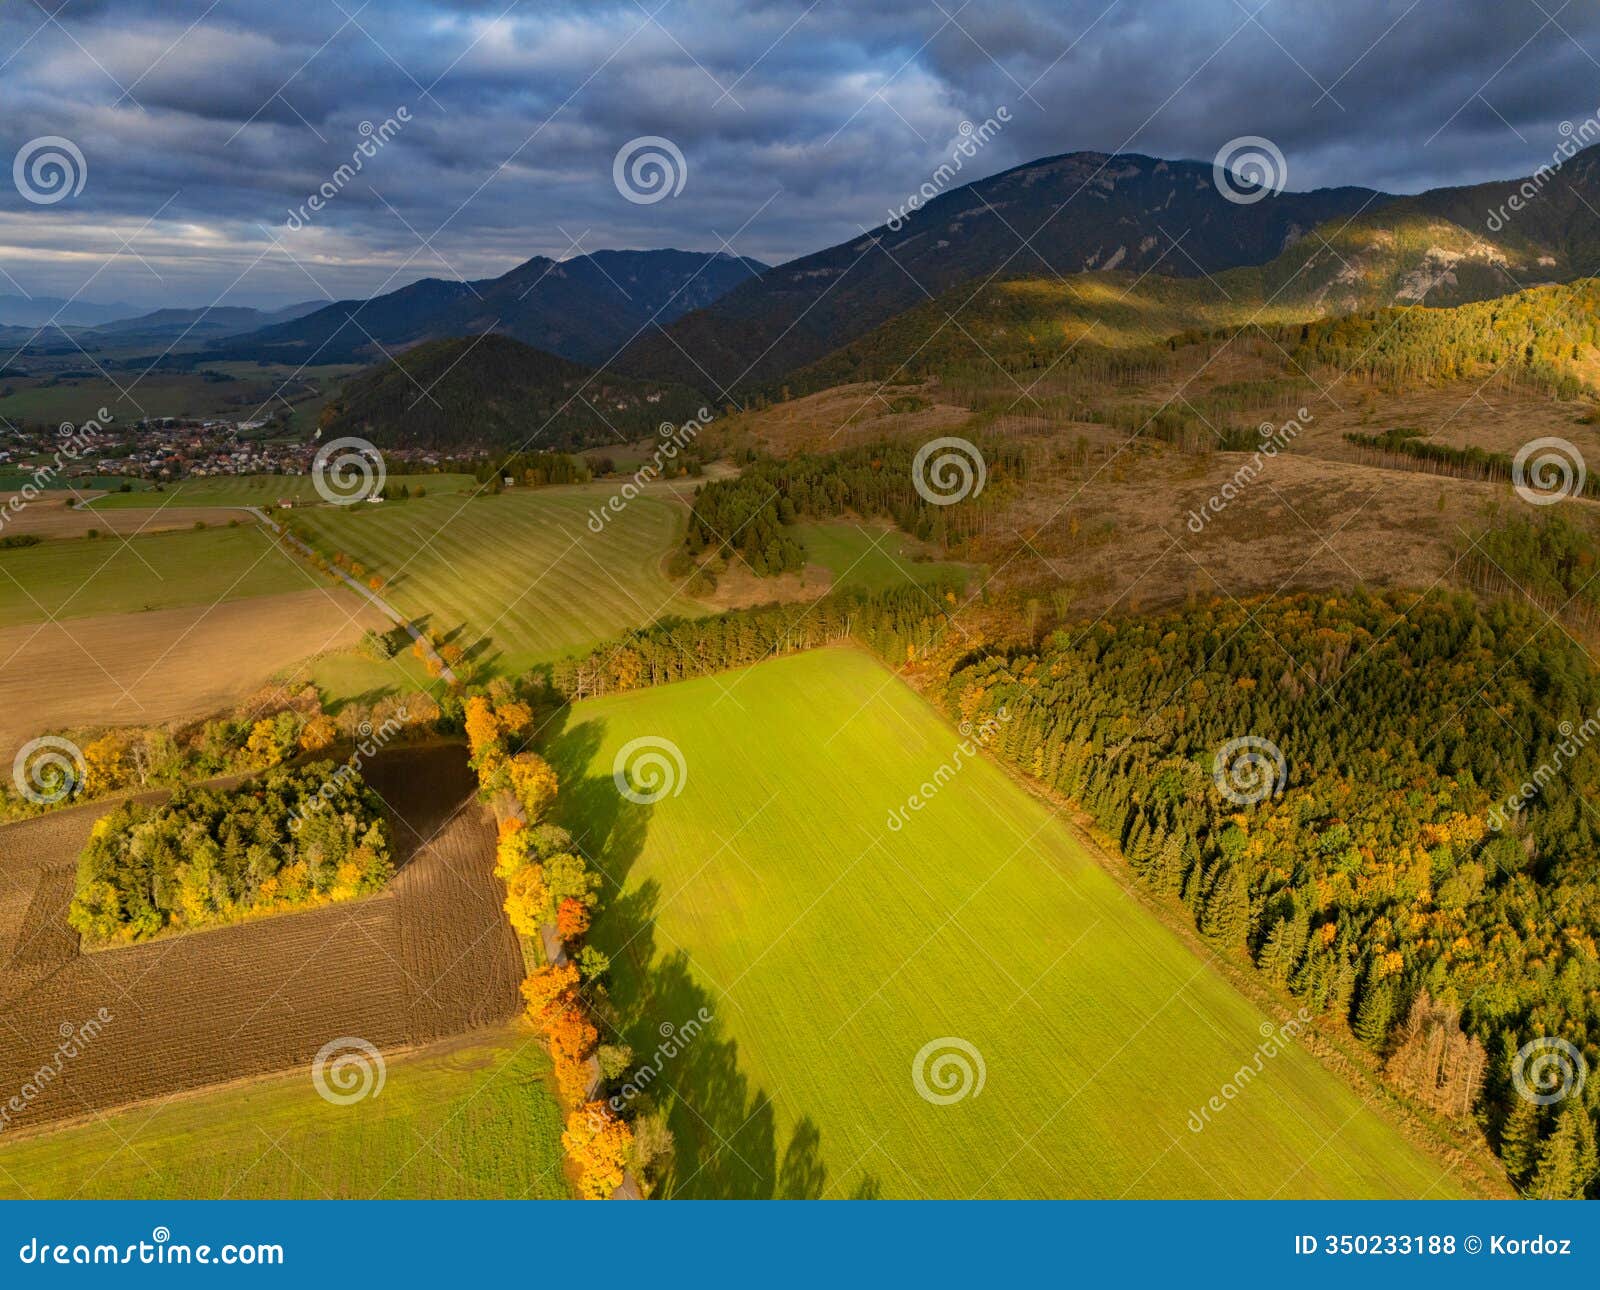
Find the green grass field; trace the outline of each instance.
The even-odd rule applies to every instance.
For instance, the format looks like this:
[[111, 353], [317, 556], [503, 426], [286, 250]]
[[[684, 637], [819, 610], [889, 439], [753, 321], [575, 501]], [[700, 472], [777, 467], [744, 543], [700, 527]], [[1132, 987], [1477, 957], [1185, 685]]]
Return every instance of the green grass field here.
[[[637, 1055], [648, 1061], [671, 1025], [682, 1050], [661, 1060], [655, 1092], [670, 1102], [679, 1149], [670, 1194], [689, 1196], [1096, 1197], [1455, 1195], [1453, 1181], [1296, 1044], [1255, 1066], [1267, 1019], [1117, 885], [1049, 812], [988, 760], [967, 761], [897, 833], [888, 816], [951, 760], [961, 736], [891, 673], [862, 653], [834, 649], [771, 661], [748, 671], [579, 704], [550, 750], [564, 776], [557, 813], [615, 882], [594, 939], [614, 957], [614, 987]], [[681, 793], [644, 806], [623, 800], [611, 778], [620, 745], [644, 736], [671, 739], [685, 759]], [[925, 1101], [913, 1084], [913, 1062], [926, 1044], [954, 1038], [974, 1046], [986, 1069], [981, 1092], [949, 1105]], [[1254, 1077], [1196, 1133], [1188, 1120], [1245, 1066]], [[696, 1037], [684, 1025], [704, 1007], [715, 1020]]]
[[344, 551], [390, 582], [383, 593], [402, 613], [424, 617], [438, 637], [450, 636], [467, 648], [488, 637], [479, 663], [505, 673], [520, 670], [665, 615], [705, 612], [692, 601], [677, 595], [659, 565], [678, 538], [682, 518], [669, 502], [637, 497], [596, 535], [587, 525], [588, 514], [614, 493], [609, 485], [591, 485], [505, 493], [477, 498], [434, 496], [375, 507], [315, 508], [295, 513], [293, 523], [310, 531], [324, 552]]
[[199, 530], [173, 530], [120, 540], [113, 536], [48, 541], [35, 546], [0, 551], [0, 621], [13, 624], [43, 621], [50, 617], [74, 618], [162, 609], [302, 590], [322, 584], [318, 575], [280, 551], [259, 525], [249, 522], [235, 527], [220, 526]]
[[96, 1122], [0, 1145], [0, 1198], [198, 1198], [565, 1198], [570, 1194], [561, 1169], [561, 1115], [547, 1084], [548, 1060], [531, 1035], [516, 1033], [389, 1061], [384, 1086], [376, 1096], [345, 1106], [321, 1099], [306, 1072], [107, 1115]]
[[875, 591], [933, 579], [945, 573], [963, 574], [967, 566], [918, 559], [919, 545], [914, 538], [895, 529], [844, 522], [800, 524], [795, 531], [804, 548], [807, 562], [821, 564], [835, 575], [834, 589], [854, 587]]
[[[272, 508], [280, 498], [288, 498], [298, 503], [322, 504], [313, 479], [310, 475], [241, 475], [196, 478], [141, 492], [111, 494], [95, 500], [92, 505], [98, 509], [151, 508], [171, 505], [232, 507], [253, 506]], [[475, 484], [470, 475], [422, 475], [418, 476], [395, 476], [395, 484], [403, 483], [412, 488], [420, 484], [431, 494], [458, 495]]]

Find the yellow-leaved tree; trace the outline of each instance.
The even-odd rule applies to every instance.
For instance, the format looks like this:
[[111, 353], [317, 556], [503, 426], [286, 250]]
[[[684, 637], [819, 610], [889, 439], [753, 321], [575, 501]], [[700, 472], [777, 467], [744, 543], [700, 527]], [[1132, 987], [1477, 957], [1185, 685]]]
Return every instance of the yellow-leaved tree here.
[[512, 927], [520, 936], [536, 936], [550, 902], [549, 891], [545, 884], [542, 865], [530, 864], [516, 871], [506, 882], [507, 892], [504, 908]]
[[544, 815], [558, 793], [558, 779], [552, 767], [539, 755], [530, 751], [519, 753], [511, 759], [508, 765], [512, 789], [531, 823], [537, 823]]

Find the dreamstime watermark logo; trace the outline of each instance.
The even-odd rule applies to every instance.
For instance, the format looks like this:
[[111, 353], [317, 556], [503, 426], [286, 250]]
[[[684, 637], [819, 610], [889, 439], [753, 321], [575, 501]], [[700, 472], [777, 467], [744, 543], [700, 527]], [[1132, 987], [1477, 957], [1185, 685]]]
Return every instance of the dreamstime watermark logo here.
[[942, 437], [925, 443], [915, 455], [911, 468], [913, 486], [923, 499], [933, 505], [950, 505], [981, 494], [987, 479], [986, 461], [976, 444], [961, 437]]
[[694, 418], [678, 426], [664, 421], [658, 428], [658, 443], [650, 458], [599, 508], [590, 508], [587, 519], [588, 529], [597, 534], [603, 531], [613, 516], [620, 515], [627, 505], [639, 495], [644, 485], [660, 478], [667, 468], [713, 419], [709, 409], [701, 407]]
[[1311, 1025], [1314, 1016], [1303, 1006], [1292, 1018], [1280, 1026], [1267, 1019], [1260, 1024], [1259, 1032], [1264, 1038], [1254, 1051], [1253, 1061], [1241, 1065], [1200, 1110], [1191, 1113], [1187, 1123], [1191, 1132], [1198, 1134], [1209, 1124], [1212, 1116], [1221, 1112], [1243, 1092], [1253, 1080], [1263, 1072], [1266, 1063], [1284, 1051], [1299, 1034]]
[[1575, 727], [1570, 721], [1562, 721], [1557, 729], [1561, 737], [1551, 758], [1540, 763], [1535, 769], [1532, 778], [1524, 782], [1501, 802], [1496, 802], [1490, 807], [1487, 817], [1488, 828], [1495, 833], [1502, 832], [1512, 816], [1518, 814], [1541, 793], [1545, 786], [1563, 772], [1567, 764], [1577, 757], [1600, 732], [1600, 708]]
[[83, 1267], [88, 1266], [125, 1267], [154, 1265], [159, 1267], [283, 1265], [285, 1260], [284, 1246], [277, 1243], [226, 1243], [219, 1246], [173, 1242], [170, 1228], [158, 1224], [151, 1231], [149, 1239], [120, 1245], [96, 1238], [93, 1244], [82, 1240], [61, 1240], [59, 1236], [33, 1237], [18, 1250], [19, 1262], [25, 1265]]
[[[678, 1026], [669, 1021], [661, 1023], [658, 1029], [661, 1041], [652, 1053], [607, 1100], [611, 1113], [619, 1116], [630, 1103], [647, 1092], [660, 1077], [668, 1063], [684, 1052], [715, 1019], [714, 1013], [703, 1005], [694, 1016]], [[591, 1128], [597, 1130], [603, 1126], [603, 1116], [591, 1113]]]
[[36, 466], [29, 479], [0, 506], [0, 530], [50, 486], [52, 481], [59, 477], [70, 463], [74, 463], [90, 450], [106, 424], [113, 419], [108, 409], [100, 407], [95, 418], [76, 425], [70, 422], [61, 423], [57, 431], [59, 445], [48, 460]]
[[336, 1105], [350, 1105], [381, 1094], [386, 1078], [386, 1064], [379, 1050], [367, 1040], [352, 1036], [343, 1036], [327, 1042], [317, 1053], [311, 1067], [313, 1085], [324, 1100]]
[[1249, 735], [1229, 740], [1218, 749], [1214, 757], [1212, 771], [1214, 783], [1224, 799], [1238, 806], [1254, 805], [1283, 790], [1286, 782], [1287, 766], [1283, 753], [1273, 742], [1259, 736]]
[[1513, 487], [1518, 496], [1532, 505], [1549, 505], [1583, 493], [1586, 483], [1586, 463], [1579, 449], [1569, 441], [1558, 437], [1542, 437], [1524, 444], [1515, 455], [1512, 465]]
[[324, 809], [328, 802], [347, 781], [358, 778], [367, 758], [373, 756], [402, 731], [408, 714], [402, 705], [375, 727], [368, 721], [361, 722], [356, 731], [357, 737], [354, 752], [319, 785], [318, 791], [291, 809], [288, 826], [291, 833], [298, 833], [309, 816]]
[[1595, 114], [1575, 126], [1571, 121], [1563, 120], [1557, 130], [1564, 137], [1552, 154], [1551, 161], [1540, 165], [1531, 176], [1524, 180], [1498, 208], [1487, 213], [1485, 223], [1490, 232], [1501, 231], [1513, 215], [1522, 211], [1539, 196], [1545, 187], [1566, 162], [1600, 137], [1600, 114]]
[[1571, 1043], [1559, 1037], [1545, 1036], [1534, 1039], [1520, 1048], [1512, 1061], [1512, 1080], [1517, 1093], [1526, 1100], [1541, 1106], [1551, 1105], [1581, 1094], [1587, 1077], [1587, 1063], [1581, 1052]]
[[366, 161], [371, 159], [412, 120], [409, 108], [401, 105], [394, 114], [375, 127], [370, 120], [363, 120], [357, 128], [362, 140], [352, 152], [349, 161], [341, 164], [300, 206], [289, 211], [284, 227], [292, 231], [298, 231], [313, 220], [363, 169]]
[[1009, 107], [1002, 104], [993, 115], [976, 126], [969, 120], [962, 120], [958, 128], [958, 140], [952, 147], [949, 159], [938, 166], [921, 186], [896, 208], [890, 209], [886, 224], [891, 231], [898, 232], [903, 226], [908, 216], [945, 191], [962, 171], [966, 162], [972, 158], [1013, 119]]
[[79, 792], [86, 781], [87, 769], [82, 750], [72, 741], [60, 736], [47, 735], [29, 741], [16, 752], [13, 764], [13, 783], [24, 798], [37, 805], [53, 805]]
[[986, 1063], [976, 1046], [961, 1037], [945, 1036], [928, 1041], [915, 1055], [911, 1064], [912, 1082], [917, 1092], [925, 1101], [937, 1105], [950, 1105], [981, 1094], [986, 1081]]
[[13, 166], [14, 183], [20, 195], [29, 202], [38, 205], [51, 205], [82, 193], [87, 180], [87, 162], [80, 148], [70, 139], [54, 135], [37, 137], [25, 143], [15, 156]]
[[687, 766], [681, 750], [670, 740], [657, 736], [642, 736], [628, 742], [618, 750], [613, 763], [613, 780], [620, 795], [634, 804], [651, 805], [669, 796], [681, 795], [687, 780]]
[[386, 466], [381, 452], [369, 441], [356, 436], [336, 438], [321, 446], [315, 454], [312, 465], [314, 487], [320, 496], [329, 503], [340, 506], [355, 504], [381, 495], [386, 479]]
[[992, 715], [987, 717], [975, 727], [968, 721], [963, 721], [958, 728], [964, 738], [956, 746], [950, 759], [940, 764], [932, 776], [907, 798], [904, 804], [891, 810], [887, 818], [887, 827], [892, 832], [900, 832], [909, 821], [911, 813], [921, 811], [983, 747], [987, 746], [1010, 717], [1009, 708], [1002, 706]]
[[1262, 136], [1247, 135], [1233, 138], [1225, 143], [1214, 158], [1213, 173], [1214, 184], [1223, 197], [1234, 204], [1249, 205], [1282, 192], [1287, 182], [1288, 168], [1284, 155], [1274, 142]]
[[59, 1041], [52, 1057], [29, 1076], [17, 1091], [0, 1108], [0, 1130], [4, 1130], [56, 1081], [69, 1062], [80, 1055], [115, 1018], [106, 1007], [101, 1007], [95, 1015], [76, 1025], [69, 1021], [62, 1021], [57, 1030]]
[[1234, 500], [1263, 472], [1268, 464], [1296, 438], [1306, 423], [1314, 419], [1308, 409], [1302, 407], [1297, 410], [1297, 417], [1278, 425], [1264, 421], [1259, 427], [1261, 445], [1244, 464], [1239, 467], [1217, 493], [1212, 495], [1199, 510], [1190, 510], [1186, 524], [1192, 533], [1199, 534], [1212, 517], [1219, 515]]
[[685, 156], [673, 141], [662, 136], [649, 135], [632, 138], [620, 148], [614, 158], [612, 173], [616, 189], [627, 201], [642, 205], [654, 204], [682, 192], [686, 183], [688, 167]]

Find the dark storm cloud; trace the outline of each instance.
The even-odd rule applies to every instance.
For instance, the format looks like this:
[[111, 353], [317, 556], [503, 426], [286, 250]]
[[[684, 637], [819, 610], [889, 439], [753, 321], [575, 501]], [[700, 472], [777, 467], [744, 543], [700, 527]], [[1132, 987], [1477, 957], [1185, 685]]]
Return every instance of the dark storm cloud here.
[[[9, 185], [0, 190], [0, 271], [30, 292], [175, 304], [359, 294], [428, 276], [491, 275], [532, 254], [616, 246], [720, 247], [777, 261], [830, 244], [881, 221], [948, 156], [962, 121], [981, 122], [1005, 105], [1011, 121], [965, 170], [973, 178], [1043, 155], [1084, 148], [1209, 159], [1228, 138], [1249, 133], [1271, 137], [1288, 157], [1292, 188], [1351, 182], [1397, 191], [1525, 173], [1552, 155], [1562, 120], [1582, 120], [1600, 107], [1600, 19], [1592, 6], [1528, 0], [1354, 0], [1335, 6], [1311, 0], [1083, 0], [1079, 2], [893, 0], [868, 6], [717, 0], [582, 5], [356, 0], [70, 0], [54, 21], [36, 4], [0, 8], [6, 155], [42, 134], [70, 138], [89, 161], [85, 191], [56, 205], [31, 205]], [[626, 202], [611, 182], [618, 147], [642, 134], [670, 138], [689, 160], [683, 193], [652, 205]], [[410, 117], [298, 230], [284, 225], [384, 121]]]

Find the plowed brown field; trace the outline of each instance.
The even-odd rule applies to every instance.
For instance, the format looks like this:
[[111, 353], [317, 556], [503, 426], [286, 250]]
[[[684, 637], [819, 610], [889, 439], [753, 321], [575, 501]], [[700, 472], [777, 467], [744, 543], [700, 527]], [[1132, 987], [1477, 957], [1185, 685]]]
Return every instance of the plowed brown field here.
[[[13, 1109], [7, 1130], [24, 1130], [131, 1102], [303, 1066], [330, 1040], [353, 1035], [385, 1050], [413, 1046], [513, 1017], [523, 968], [519, 947], [500, 907], [500, 884], [492, 874], [494, 831], [459, 746], [391, 750], [367, 764], [367, 778], [394, 814], [398, 875], [383, 894], [360, 901], [84, 955], [65, 921], [78, 850], [104, 806], [91, 806], [0, 829], [0, 1106], [31, 1084], [20, 1111]], [[76, 1056], [56, 1058], [63, 1035], [104, 1008], [112, 1019]]]
[[8, 760], [22, 743], [44, 732], [81, 725], [155, 724], [196, 718], [223, 710], [255, 691], [275, 673], [319, 652], [354, 643], [367, 626], [387, 626], [387, 620], [366, 602], [343, 588], [317, 587], [308, 590], [195, 606], [0, 628], [0, 756]]

